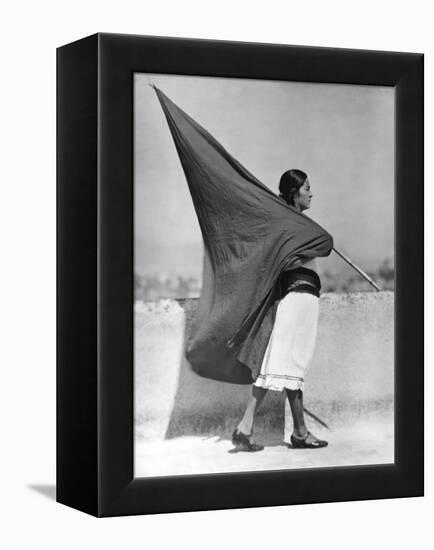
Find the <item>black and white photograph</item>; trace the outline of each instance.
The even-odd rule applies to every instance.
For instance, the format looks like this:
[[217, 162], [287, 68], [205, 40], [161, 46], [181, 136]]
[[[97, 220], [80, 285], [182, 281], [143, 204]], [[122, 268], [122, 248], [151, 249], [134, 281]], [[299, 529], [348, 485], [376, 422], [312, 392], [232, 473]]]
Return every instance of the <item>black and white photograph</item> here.
[[428, 1], [347, 3], [337, 0], [203, 3], [196, 0], [55, 3], [26, 1], [4, 4], [3, 15], [2, 157], [3, 313], [2, 370], [2, 549], [59, 550], [137, 548], [195, 550], [298, 548], [344, 550], [410, 549], [416, 544], [433, 548], [434, 454], [433, 284], [434, 276], [433, 155], [434, 39]]
[[394, 87], [140, 73], [134, 73], [134, 476], [151, 477], [394, 464], [394, 375], [395, 203], [394, 180], [395, 92]]

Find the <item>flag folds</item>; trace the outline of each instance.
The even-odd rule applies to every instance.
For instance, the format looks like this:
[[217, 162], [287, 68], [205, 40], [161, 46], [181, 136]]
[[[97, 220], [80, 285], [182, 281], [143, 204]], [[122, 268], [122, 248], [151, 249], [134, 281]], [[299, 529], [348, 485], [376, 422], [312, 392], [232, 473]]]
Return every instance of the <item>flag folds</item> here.
[[282, 271], [295, 267], [301, 260], [329, 255], [333, 246], [332, 237], [318, 224], [286, 203], [256, 178], [228, 153], [214, 137], [174, 103], [160, 90], [154, 86], [168, 123], [187, 181], [202, 233], [205, 251], [202, 290], [194, 320], [186, 345], [186, 356], [196, 374], [215, 380], [245, 384], [252, 383], [258, 375], [273, 325], [278, 300], [277, 281]]

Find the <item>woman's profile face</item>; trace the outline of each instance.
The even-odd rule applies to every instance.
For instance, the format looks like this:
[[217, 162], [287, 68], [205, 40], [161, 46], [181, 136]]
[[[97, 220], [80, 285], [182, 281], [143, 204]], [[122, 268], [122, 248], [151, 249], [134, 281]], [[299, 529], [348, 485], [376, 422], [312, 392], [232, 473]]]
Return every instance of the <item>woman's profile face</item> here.
[[310, 183], [307, 177], [303, 185], [299, 190], [297, 195], [295, 196], [294, 201], [296, 207], [301, 211], [305, 210], [310, 208], [311, 202], [313, 195], [311, 191]]

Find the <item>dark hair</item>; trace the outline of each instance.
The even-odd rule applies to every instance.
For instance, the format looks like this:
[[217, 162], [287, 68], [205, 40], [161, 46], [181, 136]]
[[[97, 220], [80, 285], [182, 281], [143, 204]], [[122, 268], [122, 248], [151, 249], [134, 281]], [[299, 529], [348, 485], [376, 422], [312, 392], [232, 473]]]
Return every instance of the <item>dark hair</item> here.
[[290, 169], [282, 174], [279, 185], [279, 196], [285, 200], [289, 205], [295, 206], [294, 198], [297, 194], [298, 190], [302, 187], [305, 182], [307, 178], [307, 174], [299, 169]]

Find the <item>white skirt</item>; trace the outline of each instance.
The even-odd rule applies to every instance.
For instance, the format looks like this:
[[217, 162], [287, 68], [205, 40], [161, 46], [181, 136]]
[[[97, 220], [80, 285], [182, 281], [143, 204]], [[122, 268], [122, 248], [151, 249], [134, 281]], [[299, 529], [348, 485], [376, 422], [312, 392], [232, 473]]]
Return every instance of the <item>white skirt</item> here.
[[314, 351], [317, 331], [319, 308], [319, 300], [316, 296], [306, 293], [289, 292], [280, 302], [277, 309], [275, 322], [262, 363], [260, 373], [253, 385], [280, 392], [286, 388], [293, 390], [304, 390], [304, 379]]

